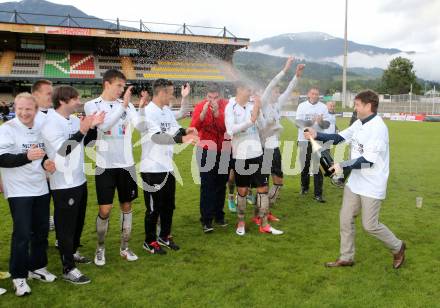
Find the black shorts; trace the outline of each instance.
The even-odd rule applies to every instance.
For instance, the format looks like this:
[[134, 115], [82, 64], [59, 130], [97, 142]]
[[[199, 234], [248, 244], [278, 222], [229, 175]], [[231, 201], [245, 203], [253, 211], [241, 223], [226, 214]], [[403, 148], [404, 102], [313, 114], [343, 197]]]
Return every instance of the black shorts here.
[[264, 150], [264, 163], [269, 163], [270, 165], [271, 174], [277, 176], [281, 178], [283, 178], [282, 166], [282, 162], [280, 150], [279, 148], [272, 149], [266, 148]]
[[240, 159], [235, 159], [234, 170], [235, 182], [237, 187], [263, 187], [268, 185], [270, 171], [271, 170], [267, 168], [263, 168], [263, 155], [258, 157], [244, 160]]
[[104, 169], [97, 167], [95, 176], [96, 188], [96, 192], [99, 205], [103, 205], [112, 204], [116, 188], [118, 192], [118, 198], [120, 203], [130, 202], [138, 197], [138, 189], [136, 179], [136, 173], [135, 166], [124, 168], [116, 168]]

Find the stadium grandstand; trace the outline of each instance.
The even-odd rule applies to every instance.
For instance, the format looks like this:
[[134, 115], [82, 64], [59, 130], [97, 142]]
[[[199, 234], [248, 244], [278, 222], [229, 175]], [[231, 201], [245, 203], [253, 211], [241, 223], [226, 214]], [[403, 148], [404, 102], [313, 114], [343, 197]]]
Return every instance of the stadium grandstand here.
[[[229, 85], [237, 78], [232, 66], [232, 60], [235, 50], [248, 47], [249, 39], [236, 37], [224, 27], [220, 28], [170, 24], [146, 23], [141, 20], [137, 22], [91, 18], [0, 11], [0, 96], [13, 96], [17, 93], [29, 89], [33, 81], [43, 78], [50, 80], [55, 84], [69, 84], [78, 88], [83, 97], [90, 97], [100, 93], [102, 74], [107, 70], [113, 68], [121, 70], [127, 77], [130, 83], [147, 86], [155, 79], [166, 78], [174, 81], [177, 86], [189, 81], [193, 88], [193, 94], [202, 89], [207, 82], [214, 81]], [[158, 25], [159, 31], [151, 30]], [[137, 27], [131, 26], [135, 22]]]

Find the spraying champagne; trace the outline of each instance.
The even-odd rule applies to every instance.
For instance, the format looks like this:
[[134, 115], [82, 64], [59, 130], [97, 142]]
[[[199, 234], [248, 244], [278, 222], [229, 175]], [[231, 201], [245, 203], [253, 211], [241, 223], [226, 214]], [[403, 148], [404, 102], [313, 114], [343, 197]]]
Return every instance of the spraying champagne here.
[[[334, 161], [331, 155], [329, 150], [322, 150], [322, 146], [313, 138], [311, 136], [310, 141], [312, 148], [312, 152], [318, 155], [320, 159], [320, 168], [322, 172], [325, 176], [330, 178], [332, 184], [338, 187], [343, 187], [345, 181], [343, 175], [337, 175], [334, 171], [329, 169], [334, 165]], [[303, 132], [308, 132], [307, 127]]]

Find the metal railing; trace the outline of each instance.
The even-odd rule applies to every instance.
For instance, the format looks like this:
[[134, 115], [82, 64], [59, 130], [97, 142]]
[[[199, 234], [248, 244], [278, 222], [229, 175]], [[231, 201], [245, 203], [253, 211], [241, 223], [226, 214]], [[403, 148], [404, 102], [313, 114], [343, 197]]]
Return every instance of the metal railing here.
[[237, 37], [225, 27], [216, 27], [189, 25], [185, 23], [181, 24], [177, 24], [153, 22], [146, 22], [141, 19], [137, 21], [120, 19], [101, 19], [93, 17], [83, 17], [67, 15], [41, 14], [21, 12], [15, 11], [0, 11], [0, 22], [4, 22], [20, 24], [29, 24], [55, 26], [62, 26], [76, 28], [89, 28], [119, 31], [153, 32], [173, 34], [211, 36], [236, 39]]
[[387, 99], [381, 99], [379, 106], [379, 112], [384, 113], [399, 113], [436, 114], [440, 114], [440, 94], [424, 95], [402, 94], [404, 95], [392, 95]]

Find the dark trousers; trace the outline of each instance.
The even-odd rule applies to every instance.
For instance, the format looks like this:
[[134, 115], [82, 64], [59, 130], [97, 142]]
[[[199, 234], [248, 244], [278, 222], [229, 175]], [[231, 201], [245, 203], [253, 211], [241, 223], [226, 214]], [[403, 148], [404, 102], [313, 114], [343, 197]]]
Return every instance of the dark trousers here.
[[48, 244], [49, 216], [50, 196], [47, 194], [42, 196], [30, 197], [12, 197], [8, 199], [11, 214], [13, 221], [13, 230], [11, 244], [11, 249], [9, 269], [12, 279], [19, 278], [28, 278], [28, 271], [33, 271], [47, 266], [47, 250]]
[[144, 222], [145, 232], [145, 242], [150, 243], [157, 240], [156, 235], [156, 230], [158, 217], [160, 217], [160, 222], [161, 226], [159, 235], [162, 239], [166, 240], [171, 233], [171, 229], [174, 209], [175, 209], [175, 193], [176, 187], [175, 178], [172, 173], [141, 173], [146, 210]]
[[201, 185], [200, 186], [200, 211], [202, 224], [207, 225], [211, 224], [213, 220], [218, 221], [224, 220], [224, 210], [223, 212], [226, 190], [226, 185], [228, 178], [228, 173], [223, 174], [219, 174], [219, 167], [221, 156], [221, 152], [205, 150], [207, 149], [197, 148], [196, 157], [200, 172]]
[[[301, 188], [308, 191], [310, 183], [310, 177], [309, 172], [311, 164], [312, 158], [312, 147], [309, 141], [298, 141], [298, 145], [300, 148], [300, 159], [302, 163], [303, 168], [301, 174]], [[319, 167], [319, 161], [317, 161], [317, 170], [313, 170], [314, 172], [314, 192], [315, 196], [322, 196], [323, 190], [323, 175]]]
[[61, 257], [61, 261], [63, 266], [63, 272], [66, 273], [76, 267], [75, 264], [73, 255], [80, 245], [80, 240], [83, 229], [86, 212], [87, 202], [87, 196], [88, 192], [87, 187], [87, 182], [74, 188], [52, 190], [51, 192], [54, 200], [54, 219], [59, 252]]

